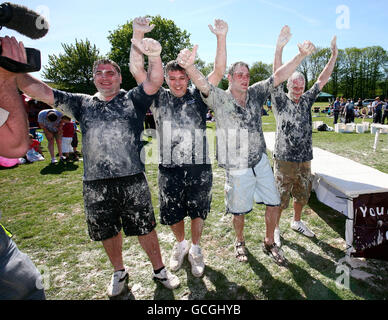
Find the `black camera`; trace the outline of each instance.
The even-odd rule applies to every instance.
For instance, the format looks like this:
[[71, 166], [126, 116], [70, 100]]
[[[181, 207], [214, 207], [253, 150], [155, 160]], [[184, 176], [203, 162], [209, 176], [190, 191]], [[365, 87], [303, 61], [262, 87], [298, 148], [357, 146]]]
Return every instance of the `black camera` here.
[[[32, 39], [37, 39], [46, 35], [48, 31], [48, 24], [46, 20], [37, 13], [25, 7], [7, 2], [0, 5], [0, 29], [4, 27], [15, 30], [20, 33]], [[26, 48], [27, 64], [22, 63], [0, 55], [0, 66], [11, 72], [18, 73], [22, 73], [35, 72], [41, 70], [41, 55], [39, 50], [32, 48]], [[0, 44], [0, 54], [3, 52]]]

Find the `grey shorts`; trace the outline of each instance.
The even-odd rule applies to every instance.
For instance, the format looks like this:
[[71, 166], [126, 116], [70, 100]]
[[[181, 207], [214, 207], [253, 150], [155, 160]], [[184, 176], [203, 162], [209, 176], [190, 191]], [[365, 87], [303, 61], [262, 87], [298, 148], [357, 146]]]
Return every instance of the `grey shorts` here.
[[156, 226], [155, 218], [151, 200], [151, 196], [146, 178], [144, 173], [140, 173], [135, 175], [124, 177], [91, 181], [84, 181], [83, 188], [85, 211], [89, 234], [91, 239], [95, 241], [102, 241], [116, 236], [122, 228], [126, 236], [138, 236], [145, 235], [151, 232]]
[[21, 252], [11, 238], [8, 237], [2, 227], [0, 225], [0, 300], [45, 300], [46, 298], [42, 283], [41, 275], [29, 257], [25, 253]]

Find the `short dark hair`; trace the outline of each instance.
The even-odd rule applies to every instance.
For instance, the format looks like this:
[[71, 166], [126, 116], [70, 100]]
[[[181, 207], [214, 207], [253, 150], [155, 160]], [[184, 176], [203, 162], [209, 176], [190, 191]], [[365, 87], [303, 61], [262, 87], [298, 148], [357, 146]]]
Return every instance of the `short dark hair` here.
[[47, 119], [51, 122], [53, 122], [57, 121], [58, 117], [56, 113], [54, 113], [56, 112], [52, 110], [50, 111], [49, 111], [47, 115]]
[[169, 70], [170, 71], [184, 71], [185, 73], [185, 69], [180, 66], [177, 61], [178, 60], [173, 60], [169, 62], [168, 62], [165, 67], [165, 75], [167, 78]]
[[120, 75], [121, 75], [121, 70], [118, 64], [112, 60], [108, 59], [100, 59], [96, 61], [95, 61], [93, 65], [93, 75], [95, 74], [98, 67], [98, 66], [102, 64], [103, 65], [109, 64], [113, 66]]
[[247, 63], [240, 61], [238, 62], [236, 62], [231, 65], [228, 72], [229, 75], [233, 76], [234, 73], [236, 68], [239, 66], [245, 66], [248, 70], [249, 72], [250, 70], [249, 65]]
[[69, 116], [65, 115], [64, 116], [63, 114], [62, 119], [71, 121], [71, 118]]

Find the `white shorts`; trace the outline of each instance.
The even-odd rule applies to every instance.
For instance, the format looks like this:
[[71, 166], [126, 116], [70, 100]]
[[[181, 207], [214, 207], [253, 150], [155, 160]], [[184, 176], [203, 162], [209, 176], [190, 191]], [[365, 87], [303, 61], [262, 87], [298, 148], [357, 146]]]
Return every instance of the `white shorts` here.
[[73, 151], [73, 147], [72, 149], [71, 143], [73, 138], [71, 137], [62, 137], [62, 153], [72, 153]]
[[248, 213], [253, 209], [253, 202], [270, 206], [280, 206], [280, 197], [276, 186], [273, 172], [266, 154], [263, 154], [262, 158], [258, 164], [254, 168], [250, 168], [234, 170], [226, 170], [225, 199], [226, 211], [235, 215], [240, 215]]

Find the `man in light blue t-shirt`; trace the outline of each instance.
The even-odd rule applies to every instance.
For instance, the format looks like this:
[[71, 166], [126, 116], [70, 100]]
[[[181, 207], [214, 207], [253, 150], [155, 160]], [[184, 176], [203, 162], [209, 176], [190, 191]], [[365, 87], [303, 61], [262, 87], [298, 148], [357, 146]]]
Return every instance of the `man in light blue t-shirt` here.
[[48, 149], [51, 156], [51, 163], [56, 163], [57, 161], [55, 157], [54, 150], [54, 140], [56, 141], [59, 155], [60, 159], [64, 160], [65, 158], [62, 153], [62, 131], [60, 126], [61, 120], [63, 114], [57, 110], [51, 109], [46, 109], [39, 112], [38, 119], [39, 127], [43, 130], [46, 137], [48, 141]]

